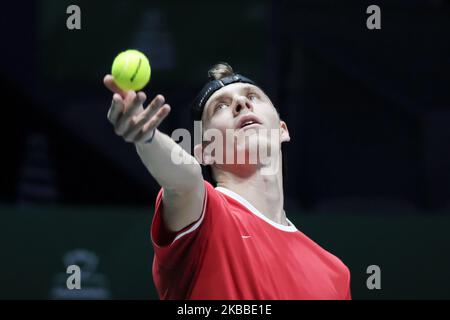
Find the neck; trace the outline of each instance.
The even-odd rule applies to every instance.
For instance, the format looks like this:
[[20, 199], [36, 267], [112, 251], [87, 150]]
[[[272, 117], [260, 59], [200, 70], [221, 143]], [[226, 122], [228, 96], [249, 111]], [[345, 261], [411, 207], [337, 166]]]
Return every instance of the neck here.
[[239, 170], [226, 170], [216, 167], [214, 172], [218, 187], [226, 188], [238, 194], [244, 198], [269, 219], [279, 224], [288, 225], [283, 207], [284, 198], [283, 193], [282, 166], [281, 154], [278, 163], [277, 170], [273, 170], [269, 171], [267, 167], [261, 166], [248, 166], [240, 165]]

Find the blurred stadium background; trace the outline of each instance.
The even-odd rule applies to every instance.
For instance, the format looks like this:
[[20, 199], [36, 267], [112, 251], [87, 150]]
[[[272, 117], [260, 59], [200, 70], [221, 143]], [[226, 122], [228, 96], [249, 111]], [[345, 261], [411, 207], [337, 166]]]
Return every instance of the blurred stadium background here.
[[[174, 110], [160, 129], [169, 134], [178, 127], [191, 128], [189, 104], [206, 79], [207, 68], [218, 61], [227, 61], [238, 71], [255, 79], [271, 97], [289, 127], [292, 139], [285, 149], [287, 172], [285, 186], [287, 214], [298, 228], [345, 262], [351, 270], [353, 299], [450, 299], [450, 97], [449, 89], [450, 59], [450, 2], [444, 0], [376, 1], [288, 0], [256, 1], [59, 1], [43, 0], [28, 3], [8, 2], [2, 9], [1, 29], [0, 78], [2, 93], [2, 176], [0, 188], [0, 298], [38, 298], [157, 299], [151, 275], [152, 252], [149, 231], [155, 197], [159, 188], [140, 162], [133, 147], [116, 137], [106, 117], [112, 95], [101, 85], [115, 55], [128, 48], [138, 48], [149, 56], [152, 66], [152, 79], [145, 91], [149, 97], [163, 93]], [[66, 264], [81, 263], [84, 277], [81, 292], [65, 290]], [[366, 7], [372, 4], [381, 6], [382, 30], [369, 31], [366, 27]], [[82, 30], [70, 31], [66, 28], [66, 8], [73, 3], [81, 7]], [[366, 268], [373, 263], [381, 267], [381, 290], [368, 290]]]

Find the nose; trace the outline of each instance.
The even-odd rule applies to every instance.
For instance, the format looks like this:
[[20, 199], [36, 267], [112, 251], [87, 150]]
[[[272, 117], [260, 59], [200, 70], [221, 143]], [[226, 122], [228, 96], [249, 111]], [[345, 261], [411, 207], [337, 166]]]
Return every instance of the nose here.
[[253, 105], [251, 101], [244, 96], [240, 96], [236, 98], [235, 103], [233, 108], [233, 112], [234, 116], [236, 116], [240, 114], [244, 109], [248, 109], [249, 111], [253, 111]]

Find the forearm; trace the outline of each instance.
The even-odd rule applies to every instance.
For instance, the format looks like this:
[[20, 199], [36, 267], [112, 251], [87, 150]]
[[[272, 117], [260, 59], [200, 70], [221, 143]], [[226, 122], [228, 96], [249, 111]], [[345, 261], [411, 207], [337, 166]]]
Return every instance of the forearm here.
[[151, 143], [136, 143], [136, 150], [145, 166], [162, 188], [177, 192], [189, 191], [203, 179], [199, 163], [170, 137], [156, 129], [155, 134]]

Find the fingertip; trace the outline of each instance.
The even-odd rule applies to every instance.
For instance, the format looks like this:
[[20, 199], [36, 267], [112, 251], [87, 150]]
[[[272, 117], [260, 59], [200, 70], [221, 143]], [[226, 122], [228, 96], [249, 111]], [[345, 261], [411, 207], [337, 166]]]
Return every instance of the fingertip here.
[[108, 88], [110, 90], [111, 90], [111, 86], [112, 82], [110, 78], [109, 78], [107, 74], [103, 79], [103, 83], [107, 89]]
[[160, 94], [158, 94], [156, 98], [157, 98], [160, 103], [163, 103], [165, 100], [164, 96]]
[[131, 101], [129, 102], [133, 101], [136, 97], [136, 95], [135, 91], [131, 90], [129, 90], [125, 92], [125, 99], [126, 97], [127, 101]]
[[147, 98], [146, 94], [143, 92], [142, 91], [138, 92], [138, 93], [140, 100], [145, 101]]
[[161, 116], [165, 116], [169, 114], [171, 110], [171, 108], [168, 104], [164, 104], [159, 111]]
[[118, 93], [114, 93], [113, 95], [113, 99], [115, 102], [119, 102], [123, 99], [122, 98]]
[[136, 102], [140, 100], [141, 100], [142, 96], [140, 93], [141, 92], [138, 92], [134, 91], [134, 99]]

